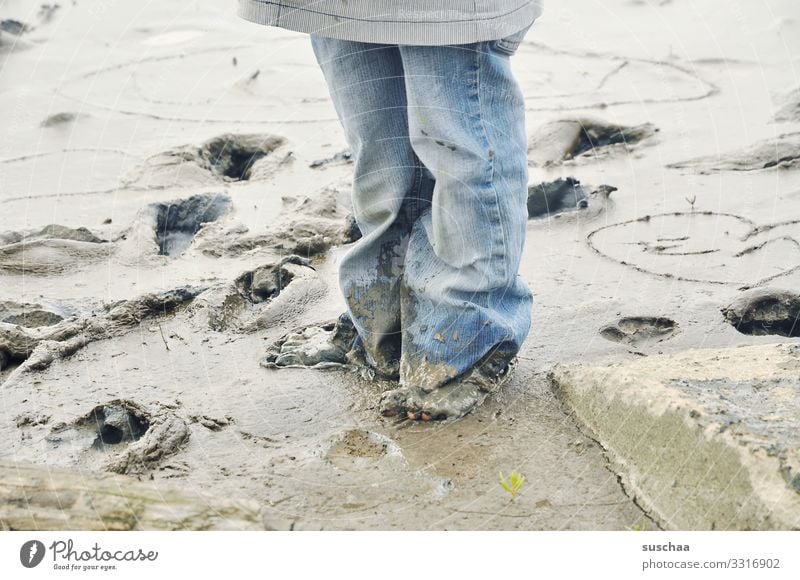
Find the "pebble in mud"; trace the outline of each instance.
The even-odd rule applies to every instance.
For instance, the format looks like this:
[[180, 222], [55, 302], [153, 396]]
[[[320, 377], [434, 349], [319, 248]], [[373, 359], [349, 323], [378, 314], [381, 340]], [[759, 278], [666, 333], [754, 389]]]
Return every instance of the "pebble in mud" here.
[[627, 126], [609, 123], [596, 119], [579, 118], [552, 121], [538, 128], [529, 139], [528, 154], [529, 162], [537, 166], [548, 166], [579, 157], [598, 157], [627, 152], [639, 143], [654, 136], [659, 129], [649, 123], [632, 126]]
[[599, 332], [602, 337], [610, 341], [637, 348], [641, 348], [670, 339], [677, 333], [678, 327], [677, 322], [665, 317], [626, 317], [620, 319], [613, 324], [601, 328]]
[[760, 141], [742, 149], [726, 152], [722, 152], [674, 163], [667, 165], [671, 168], [690, 169], [702, 174], [720, 171], [755, 171], [777, 167], [783, 169], [787, 169], [800, 167], [800, 133], [787, 133], [770, 140]]
[[800, 337], [800, 294], [792, 291], [769, 288], [763, 288], [750, 291], [743, 294], [729, 305], [721, 310], [726, 320], [740, 332], [744, 334], [760, 336], [765, 335], [775, 335], [787, 337]]

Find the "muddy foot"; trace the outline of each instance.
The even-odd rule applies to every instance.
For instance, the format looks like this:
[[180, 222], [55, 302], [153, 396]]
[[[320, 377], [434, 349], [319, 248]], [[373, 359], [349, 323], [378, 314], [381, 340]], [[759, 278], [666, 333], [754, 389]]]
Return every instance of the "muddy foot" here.
[[270, 346], [265, 357], [260, 364], [267, 368], [312, 368], [319, 369], [345, 366], [349, 362], [347, 355], [356, 336], [356, 332], [351, 320], [347, 314], [342, 314], [337, 321], [331, 321], [318, 325], [311, 325], [297, 329], [283, 336]]
[[483, 403], [489, 393], [494, 392], [510, 379], [516, 362], [512, 361], [500, 374], [493, 377], [486, 376], [478, 369], [472, 371], [463, 377], [456, 379], [428, 393], [421, 388], [405, 386], [385, 392], [382, 397], [380, 407], [382, 414], [387, 417], [398, 416], [405, 416], [412, 420], [423, 420], [421, 421], [455, 419], [466, 415]]

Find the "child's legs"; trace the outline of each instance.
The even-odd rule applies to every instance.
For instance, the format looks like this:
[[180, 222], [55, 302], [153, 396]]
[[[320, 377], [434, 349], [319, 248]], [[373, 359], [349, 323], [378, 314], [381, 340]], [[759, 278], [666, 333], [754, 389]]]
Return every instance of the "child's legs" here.
[[408, 138], [407, 105], [402, 63], [397, 46], [361, 43], [312, 36], [312, 45], [327, 82], [331, 96], [352, 151], [355, 167], [352, 197], [355, 217], [363, 236], [343, 259], [340, 268], [340, 284], [349, 311], [371, 363], [380, 371], [389, 375], [397, 375], [400, 356], [400, 283], [410, 230], [419, 213], [418, 195], [427, 189], [429, 199], [431, 184], [413, 151]]
[[526, 231], [527, 168], [523, 97], [510, 69], [509, 58], [494, 41], [461, 46], [424, 47], [400, 46], [408, 100], [409, 131], [414, 152], [436, 178], [431, 211], [423, 213], [413, 229], [406, 255], [402, 310], [403, 349], [400, 380], [406, 385], [432, 389], [461, 374], [495, 351], [505, 362], [518, 351], [529, 330], [533, 296], [525, 283], [517, 276]]

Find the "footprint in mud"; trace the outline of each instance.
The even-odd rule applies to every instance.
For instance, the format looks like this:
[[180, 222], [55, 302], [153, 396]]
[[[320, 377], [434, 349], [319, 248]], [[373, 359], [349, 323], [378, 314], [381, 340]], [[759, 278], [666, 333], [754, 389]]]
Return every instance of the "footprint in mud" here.
[[39, 230], [24, 232], [8, 232], [0, 233], [0, 272], [27, 275], [56, 275], [75, 271], [76, 268], [107, 258], [114, 252], [114, 246], [83, 227], [74, 228], [53, 224]]
[[323, 297], [327, 290], [308, 260], [292, 254], [274, 263], [269, 263], [245, 272], [225, 286], [211, 289], [200, 296], [193, 310], [206, 317], [210, 328], [217, 331], [228, 330], [251, 332], [272, 326], [285, 320], [290, 320], [302, 313], [310, 303]]
[[800, 268], [800, 219], [758, 226], [749, 219], [733, 214], [702, 211], [656, 214], [601, 227], [587, 235], [589, 246], [599, 254], [640, 272], [670, 279], [717, 284], [735, 284], [744, 288], [762, 285], [771, 280], [792, 274]]
[[189, 248], [195, 236], [204, 225], [218, 220], [229, 212], [232, 206], [231, 198], [225, 195], [202, 194], [176, 201], [153, 204], [149, 209], [155, 213], [155, 231], [159, 254], [174, 257], [179, 256]]
[[619, 343], [636, 348], [640, 348], [662, 342], [674, 336], [678, 330], [678, 324], [669, 318], [661, 317], [626, 317], [620, 319], [615, 323], [602, 328], [599, 332], [602, 337], [610, 341]]
[[213, 184], [221, 182], [246, 181], [252, 179], [262, 179], [270, 175], [286, 159], [275, 152], [286, 143], [284, 138], [267, 134], [224, 134], [208, 140], [200, 146], [187, 145], [174, 148], [147, 158], [125, 181], [130, 184], [154, 188]]
[[90, 412], [69, 424], [62, 423], [53, 427], [46, 439], [52, 448], [65, 451], [76, 461], [103, 461], [105, 471], [126, 474], [143, 474], [158, 466], [162, 460], [178, 452], [190, 437], [187, 423], [165, 407], [154, 414], [133, 401], [117, 399], [93, 408]]
[[403, 456], [398, 445], [390, 438], [384, 435], [360, 429], [350, 429], [335, 437], [328, 448], [324, 453], [324, 458], [339, 469], [358, 471], [386, 458], [399, 458]]
[[607, 123], [596, 119], [578, 118], [552, 121], [537, 129], [529, 140], [528, 153], [529, 163], [538, 166], [551, 166], [567, 160], [578, 158], [584, 159], [595, 158], [627, 153], [641, 142], [653, 137], [659, 130], [650, 123], [633, 126], [626, 126]]
[[756, 171], [776, 167], [784, 169], [800, 167], [800, 133], [788, 133], [771, 140], [761, 141], [742, 149], [705, 156], [666, 165], [670, 168], [691, 169], [703, 174], [720, 171]]
[[745, 293], [721, 311], [727, 321], [743, 334], [759, 336], [768, 335], [775, 335], [787, 337], [800, 337], [800, 294], [791, 291], [765, 288], [755, 290]]
[[238, 237], [230, 241], [226, 239], [205, 243], [200, 247], [205, 254], [216, 256], [235, 256], [254, 249], [266, 247], [274, 249], [286, 254], [294, 254], [309, 257], [322, 255], [334, 246], [352, 243], [361, 237], [361, 233], [353, 217], [347, 192], [334, 187], [327, 187], [311, 196], [299, 198], [283, 197], [284, 207], [281, 219], [264, 234], [252, 236]]
[[610, 194], [616, 190], [614, 186], [602, 185], [587, 192], [577, 179], [568, 177], [549, 182], [545, 182], [535, 185], [529, 186], [527, 205], [529, 218], [550, 217], [557, 217], [561, 214], [578, 210], [586, 210], [591, 207], [597, 211], [601, 211], [602, 207], [608, 202]]
[[355, 355], [353, 346], [357, 333], [350, 317], [344, 312], [337, 320], [315, 325], [310, 325], [293, 330], [271, 344], [260, 364], [266, 368], [313, 368], [317, 369], [340, 368], [351, 361], [347, 354]]

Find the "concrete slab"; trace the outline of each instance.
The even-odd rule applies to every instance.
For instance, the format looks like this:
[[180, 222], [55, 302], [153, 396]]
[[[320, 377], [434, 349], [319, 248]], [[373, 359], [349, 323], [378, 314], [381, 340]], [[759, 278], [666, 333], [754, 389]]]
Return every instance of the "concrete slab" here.
[[731, 529], [735, 530], [800, 529], [800, 344], [791, 343], [708, 350], [692, 350], [668, 356], [656, 356], [602, 366], [579, 364], [556, 365], [549, 376], [559, 396], [604, 447], [627, 490], [664, 528], [694, 530]]

